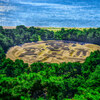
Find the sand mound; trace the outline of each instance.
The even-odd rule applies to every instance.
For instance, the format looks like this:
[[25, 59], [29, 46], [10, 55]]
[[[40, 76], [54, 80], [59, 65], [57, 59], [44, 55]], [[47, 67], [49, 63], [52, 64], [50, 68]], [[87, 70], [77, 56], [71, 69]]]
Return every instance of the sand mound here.
[[67, 62], [65, 63], [70, 62], [84, 62], [84, 61], [90, 54], [90, 52], [92, 52], [96, 50], [100, 50], [100, 46], [93, 44], [82, 44], [78, 43], [74, 42], [76, 43], [71, 43], [67, 41], [59, 41], [53, 40], [49, 40], [47, 41], [43, 41], [28, 43], [26, 43], [21, 46], [15, 46], [9, 49], [6, 55], [6, 58], [9, 58], [13, 60], [20, 59], [21, 59], [26, 63], [32, 64], [34, 62], [41, 62], [56, 63]]

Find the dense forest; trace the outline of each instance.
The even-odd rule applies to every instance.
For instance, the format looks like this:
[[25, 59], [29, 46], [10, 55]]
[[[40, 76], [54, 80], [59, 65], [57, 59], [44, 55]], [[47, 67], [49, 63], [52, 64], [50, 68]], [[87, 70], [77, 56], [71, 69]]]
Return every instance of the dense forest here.
[[48, 63], [36, 62], [30, 65], [30, 66], [26, 63], [25, 63], [21, 60], [17, 59], [14, 61], [7, 59], [5, 54], [10, 47], [16, 45], [22, 44], [28, 42], [38, 41], [43, 40], [51, 40], [49, 39], [58, 40], [69, 40], [74, 41], [89, 42], [93, 43], [98, 44], [100, 45], [100, 28], [96, 28], [96, 29], [93, 28], [81, 30], [77, 29], [69, 29], [65, 30], [63, 27], [60, 31], [55, 32], [42, 29], [33, 27], [27, 28], [25, 26], [21, 25], [22, 26], [17, 26], [16, 29], [3, 29], [2, 25], [0, 29], [0, 100], [100, 100], [100, 51], [91, 52], [91, 56], [87, 57], [84, 63], [77, 63], [79, 62], [71, 63], [59, 63], [61, 64], [53, 63]]
[[47, 29], [36, 28], [32, 26], [33, 27], [28, 28], [23, 25], [19, 25], [21, 26], [17, 26], [16, 29], [3, 29], [2, 25], [1, 27], [0, 25], [0, 42], [1, 48], [2, 46], [4, 50], [7, 51], [9, 47], [16, 45], [22, 44], [28, 42], [32, 42], [44, 40], [67, 40], [72, 41], [87, 42], [98, 44], [100, 45], [100, 28], [90, 28], [88, 29], [84, 28], [83, 30], [77, 29], [74, 28], [65, 30], [63, 27], [60, 31], [52, 32], [54, 31], [45, 30]]

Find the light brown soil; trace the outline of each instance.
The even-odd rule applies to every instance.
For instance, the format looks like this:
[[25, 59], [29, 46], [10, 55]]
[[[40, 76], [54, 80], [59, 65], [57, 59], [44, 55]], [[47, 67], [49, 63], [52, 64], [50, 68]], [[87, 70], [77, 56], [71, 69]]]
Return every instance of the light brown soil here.
[[80, 63], [84, 62], [84, 61], [90, 54], [90, 52], [92, 52], [96, 50], [100, 50], [100, 46], [93, 44], [86, 44], [82, 45], [78, 43], [64, 43], [64, 41], [49, 40], [47, 41], [40, 41], [35, 43], [35, 42], [30, 43], [26, 43], [21, 46], [15, 46], [9, 49], [6, 55], [6, 58], [9, 58], [13, 60], [20, 59], [21, 59], [26, 63], [32, 64], [34, 62], [41, 62], [56, 63], [67, 62], [65, 63], [70, 62], [82, 62]]

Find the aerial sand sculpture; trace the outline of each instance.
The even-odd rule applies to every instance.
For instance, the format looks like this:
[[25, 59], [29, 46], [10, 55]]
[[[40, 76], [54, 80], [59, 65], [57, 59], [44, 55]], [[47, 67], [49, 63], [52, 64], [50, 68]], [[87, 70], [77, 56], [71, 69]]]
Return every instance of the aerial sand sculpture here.
[[85, 61], [86, 57], [87, 57], [91, 54], [90, 53], [96, 50], [100, 50], [100, 46], [98, 45], [86, 43], [74, 42], [65, 41], [59, 40], [60, 41], [53, 40], [49, 40], [47, 41], [41, 41], [29, 43], [25, 43], [25, 44], [18, 46], [11, 47], [8, 51], [6, 55], [6, 58], [9, 58], [13, 60], [20, 59], [21, 59], [26, 63], [31, 64], [35, 62], [42, 62], [53, 63], [72, 62], [81, 62], [81, 63]]

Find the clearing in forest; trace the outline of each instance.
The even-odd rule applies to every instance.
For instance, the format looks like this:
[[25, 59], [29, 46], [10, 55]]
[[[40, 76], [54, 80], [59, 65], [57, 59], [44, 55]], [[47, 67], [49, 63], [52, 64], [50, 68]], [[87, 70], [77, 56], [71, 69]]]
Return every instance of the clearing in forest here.
[[72, 62], [81, 62], [81, 63], [85, 61], [86, 57], [87, 57], [91, 54], [89, 53], [92, 52], [96, 50], [100, 50], [100, 46], [93, 44], [86, 43], [74, 42], [58, 40], [50, 40], [46, 41], [41, 41], [29, 43], [26, 43], [20, 46], [15, 46], [10, 48], [7, 53], [6, 56], [6, 58], [9, 58], [13, 60], [20, 59], [21, 59], [26, 63], [33, 64], [31, 63], [38, 62], [42, 62], [53, 63]]

